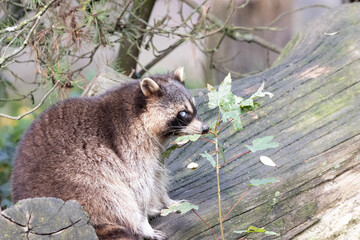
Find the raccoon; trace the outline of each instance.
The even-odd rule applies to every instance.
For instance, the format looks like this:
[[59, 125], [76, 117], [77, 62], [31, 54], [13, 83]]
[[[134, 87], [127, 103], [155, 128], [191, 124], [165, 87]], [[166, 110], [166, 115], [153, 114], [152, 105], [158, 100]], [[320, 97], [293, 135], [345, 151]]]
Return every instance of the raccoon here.
[[185, 88], [183, 78], [183, 68], [178, 68], [172, 73], [154, 76], [132, 81], [115, 88], [97, 97], [84, 97], [65, 100], [45, 111], [29, 128], [20, 141], [15, 158], [15, 164], [12, 176], [12, 196], [14, 202], [27, 198], [42, 197], [56, 197], [65, 200], [76, 199], [89, 214], [90, 220], [95, 229], [99, 239], [166, 239], [165, 234], [152, 228], [148, 222], [148, 218], [159, 214], [161, 209], [175, 203], [167, 194], [167, 178], [164, 167], [160, 160], [161, 153], [166, 145], [173, 136], [192, 134], [203, 134], [208, 132], [209, 127], [199, 119], [193, 98], [189, 91]]

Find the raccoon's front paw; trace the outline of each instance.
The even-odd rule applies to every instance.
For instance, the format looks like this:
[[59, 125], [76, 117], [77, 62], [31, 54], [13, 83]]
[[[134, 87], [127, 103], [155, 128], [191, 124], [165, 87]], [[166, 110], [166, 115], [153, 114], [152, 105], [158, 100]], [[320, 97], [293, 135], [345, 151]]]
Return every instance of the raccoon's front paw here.
[[148, 216], [150, 217], [154, 217], [160, 215], [161, 211], [160, 207], [159, 209], [157, 208], [150, 208], [148, 211]]
[[145, 239], [158, 240], [166, 240], [167, 238], [166, 234], [161, 231], [157, 230], [154, 230], [152, 234], [148, 236], [145, 236]]
[[159, 240], [164, 240], [166, 239], [166, 235], [162, 232], [158, 230], [154, 230], [150, 225], [147, 219], [148, 218], [144, 218], [144, 220], [142, 224], [140, 225], [141, 227], [138, 232], [139, 234], [140, 235], [146, 239]]
[[161, 231], [157, 230], [154, 230], [155, 236], [154, 234], [153, 239], [159, 240], [163, 240], [167, 239], [167, 238], [166, 234]]

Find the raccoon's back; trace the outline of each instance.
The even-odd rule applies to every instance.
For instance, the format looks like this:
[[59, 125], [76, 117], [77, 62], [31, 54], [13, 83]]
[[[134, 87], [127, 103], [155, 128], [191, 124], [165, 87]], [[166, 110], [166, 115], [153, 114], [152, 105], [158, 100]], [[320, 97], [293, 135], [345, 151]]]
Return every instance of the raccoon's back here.
[[78, 166], [83, 166], [87, 162], [76, 162], [72, 157], [79, 149], [83, 149], [93, 145], [95, 146], [100, 143], [101, 133], [102, 132], [97, 121], [94, 116], [101, 118], [101, 114], [96, 106], [96, 101], [92, 99], [79, 99], [64, 100], [46, 111], [32, 124], [24, 135], [19, 143], [15, 159], [15, 164], [12, 176], [12, 193], [14, 202], [26, 198], [48, 196], [66, 198], [66, 194], [62, 193], [63, 189], [67, 189], [71, 192], [71, 186], [61, 186], [68, 184], [63, 178], [71, 178], [71, 174]]

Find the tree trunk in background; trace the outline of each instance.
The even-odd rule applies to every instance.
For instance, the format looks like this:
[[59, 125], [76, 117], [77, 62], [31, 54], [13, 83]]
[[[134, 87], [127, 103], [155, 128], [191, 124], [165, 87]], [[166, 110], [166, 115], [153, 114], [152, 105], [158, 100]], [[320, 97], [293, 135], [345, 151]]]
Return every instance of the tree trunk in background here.
[[[140, 50], [140, 46], [143, 40], [143, 36], [140, 32], [136, 41], [135, 42], [129, 41], [125, 41], [124, 45], [120, 46], [120, 48], [117, 59], [115, 61], [115, 65], [116, 69], [127, 74], [131, 74], [132, 70], [136, 70], [137, 62]], [[146, 29], [146, 25], [144, 22], [148, 22], [153, 8], [156, 0], [147, 0], [145, 1], [133, 1], [133, 14], [139, 18], [143, 20], [143, 22], [141, 22], [134, 17], [135, 16], [130, 16], [127, 22], [129, 26], [132, 22], [136, 22], [140, 29]]]
[[13, 26], [15, 22], [14, 21], [14, 20], [18, 20], [22, 18], [25, 14], [25, 9], [22, 7], [18, 6], [19, 3], [19, 5], [23, 4], [21, 0], [12, 0], [14, 1], [9, 1], [4, 3], [0, 3], [5, 10], [6, 8], [6, 14], [0, 17], [0, 23], [3, 27], [3, 25], [8, 26]]
[[[227, 150], [225, 154], [227, 159], [246, 151], [244, 144], [249, 144], [256, 138], [272, 135], [282, 146], [261, 152], [251, 153], [240, 159], [231, 161], [221, 169], [222, 206], [224, 214], [236, 203], [247, 188], [250, 179], [277, 177], [279, 183], [251, 189], [242, 201], [227, 218], [224, 223], [226, 239], [238, 239], [242, 236], [233, 232], [237, 230], [247, 229], [251, 224], [281, 234], [280, 239], [360, 239], [360, 190], [358, 186], [360, 177], [360, 77], [360, 4], [348, 4], [327, 12], [317, 19], [313, 21], [286, 46], [273, 68], [255, 76], [233, 82], [233, 92], [241, 96], [249, 96], [265, 81], [267, 90], [274, 93], [275, 97], [263, 101], [261, 108], [243, 117], [244, 130], [234, 133], [231, 127], [227, 128], [222, 142]], [[190, 144], [175, 151], [166, 164], [172, 175], [170, 196], [174, 199], [186, 199], [199, 206], [198, 212], [219, 235], [220, 232], [217, 218], [217, 202], [215, 169], [198, 154], [212, 150], [212, 144], [204, 141]], [[151, 222], [154, 227], [167, 233], [170, 239], [213, 239], [213, 233], [192, 212], [183, 215], [177, 214], [156, 218]], [[197, 94], [198, 111], [204, 120], [210, 121], [216, 117], [215, 111], [209, 111], [206, 106], [207, 99], [204, 95], [207, 90], [201, 90], [202, 94]], [[280, 166], [276, 169], [260, 164], [259, 155], [269, 156]], [[200, 165], [196, 171], [185, 168], [190, 161], [195, 161]], [[272, 239], [277, 238], [259, 234], [255, 239]]]

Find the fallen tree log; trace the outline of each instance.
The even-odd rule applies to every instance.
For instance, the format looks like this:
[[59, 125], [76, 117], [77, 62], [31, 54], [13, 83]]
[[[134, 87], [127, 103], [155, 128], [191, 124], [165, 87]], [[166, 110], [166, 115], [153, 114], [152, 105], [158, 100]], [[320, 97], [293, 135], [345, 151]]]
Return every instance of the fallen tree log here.
[[[256, 239], [278, 238], [283, 239], [360, 239], [360, 191], [357, 187], [360, 176], [359, 166], [360, 132], [360, 37], [360, 4], [343, 5], [330, 11], [311, 23], [288, 44], [272, 69], [254, 76], [233, 82], [233, 91], [236, 95], [249, 96], [265, 81], [267, 90], [275, 94], [274, 98], [262, 100], [262, 107], [243, 117], [244, 130], [236, 132], [227, 127], [223, 143], [226, 148], [225, 156], [229, 158], [246, 150], [243, 144], [250, 144], [253, 139], [270, 135], [275, 136], [275, 140], [281, 143], [280, 147], [250, 154], [230, 162], [221, 169], [222, 208], [225, 213], [237, 202], [248, 187], [249, 179], [275, 177], [280, 181], [271, 185], [251, 189], [236, 208], [231, 212], [224, 223], [226, 239], [237, 239], [242, 236], [233, 232], [252, 225], [279, 233], [280, 237], [271, 237], [263, 235], [255, 235]], [[198, 154], [210, 150], [212, 146], [206, 142], [197, 142], [183, 148], [176, 150], [166, 164], [172, 176], [170, 194], [173, 199], [186, 199], [199, 206], [198, 212], [209, 225], [219, 234], [215, 169]], [[175, 214], [153, 219], [151, 223], [154, 228], [161, 229], [172, 239], [212, 239], [213, 235], [209, 228], [192, 213], [187, 213], [183, 215]], [[113, 74], [107, 68], [102, 75], [98, 76], [85, 92], [89, 95], [96, 95], [120, 81], [127, 81], [125, 77]], [[206, 89], [193, 92], [197, 96], [198, 110], [203, 119], [211, 121], [216, 113], [207, 109]], [[13, 227], [18, 234], [25, 238], [27, 214], [23, 226], [11, 221], [4, 210], [1, 222], [9, 225], [6, 229]], [[263, 165], [259, 161], [260, 154], [271, 157], [279, 166], [276, 170]], [[85, 230], [75, 234], [85, 234], [87, 239], [94, 238], [94, 231], [87, 223], [86, 217], [83, 217]], [[44, 233], [56, 233], [55, 238], [66, 237], [67, 231], [61, 231], [63, 227], [73, 229], [67, 223], [62, 227]], [[196, 161], [200, 167], [195, 171], [185, 168], [190, 161]], [[43, 223], [44, 228], [54, 229], [54, 222]], [[57, 199], [48, 201], [34, 199], [46, 205]], [[15, 212], [17, 205], [5, 211]], [[8, 239], [17, 239], [17, 235], [13, 235]]]
[[[223, 140], [227, 150], [224, 155], [229, 158], [245, 151], [244, 144], [250, 144], [253, 139], [269, 135], [275, 136], [275, 141], [282, 143], [279, 148], [248, 154], [240, 159], [230, 162], [221, 169], [221, 185], [222, 205], [224, 214], [235, 204], [248, 187], [249, 179], [269, 177], [277, 177], [279, 183], [251, 189], [240, 203], [230, 214], [224, 222], [226, 239], [237, 239], [242, 236], [233, 231], [245, 229], [252, 225], [279, 233], [281, 239], [360, 239], [360, 191], [358, 187], [360, 176], [360, 45], [360, 4], [350, 4], [341, 6], [328, 12], [312, 22], [287, 45], [273, 67], [269, 70], [254, 76], [235, 81], [232, 90], [236, 95], [247, 96], [254, 92], [262, 82], [266, 81], [266, 90], [276, 95], [270, 100], [263, 100], [261, 108], [243, 117], [244, 130], [236, 133], [229, 127]], [[215, 169], [198, 154], [212, 150], [212, 143], [196, 142], [175, 151], [167, 164], [172, 176], [170, 196], [174, 199], [186, 199], [199, 206], [198, 214], [220, 235], [217, 208], [217, 193]], [[154, 219], [151, 224], [156, 228], [166, 232], [171, 239], [213, 239], [213, 235], [209, 228], [192, 213], [182, 215], [177, 214]], [[216, 113], [207, 109], [206, 89], [196, 93], [200, 113], [205, 120], [211, 120]], [[267, 155], [280, 166], [274, 170], [260, 163], [259, 155]], [[199, 163], [199, 168], [193, 171], [185, 167], [191, 160]], [[263, 235], [254, 235], [256, 239], [269, 239], [278, 238]]]

